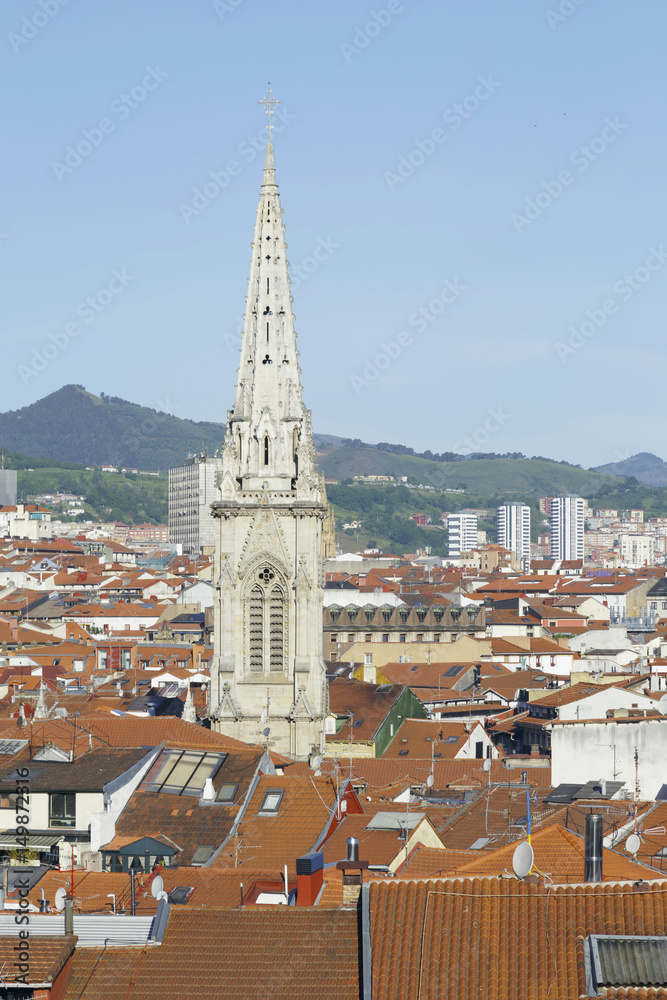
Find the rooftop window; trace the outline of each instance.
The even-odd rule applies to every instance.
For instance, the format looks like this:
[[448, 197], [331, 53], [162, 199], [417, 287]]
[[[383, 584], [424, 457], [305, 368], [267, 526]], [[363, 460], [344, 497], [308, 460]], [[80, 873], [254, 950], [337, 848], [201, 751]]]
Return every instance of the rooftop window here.
[[189, 897], [193, 891], [194, 887], [176, 886], [171, 891], [169, 894], [169, 899], [172, 904], [181, 905], [187, 903]]
[[196, 848], [193, 854], [192, 861], [193, 866], [205, 864], [210, 858], [214, 850], [214, 845], [201, 845]]
[[147, 780], [145, 788], [149, 791], [200, 797], [207, 778], [213, 778], [226, 758], [227, 754], [206, 753], [186, 750], [168, 749], [161, 753]]
[[266, 791], [259, 809], [260, 814], [277, 814], [281, 802], [284, 794], [284, 789], [271, 789]]
[[228, 783], [222, 785], [218, 791], [216, 798], [215, 800], [224, 804], [232, 804], [238, 790], [239, 784], [237, 783]]

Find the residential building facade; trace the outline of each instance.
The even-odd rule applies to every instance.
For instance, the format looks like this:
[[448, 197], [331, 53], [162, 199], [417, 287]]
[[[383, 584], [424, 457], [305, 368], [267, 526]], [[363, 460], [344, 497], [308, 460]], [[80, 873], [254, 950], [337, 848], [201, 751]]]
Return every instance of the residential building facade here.
[[457, 513], [450, 514], [447, 518], [448, 544], [448, 559], [453, 560], [459, 560], [462, 551], [469, 551], [477, 547], [478, 541], [478, 519], [476, 514], [464, 511]]
[[531, 543], [531, 513], [529, 505], [518, 503], [508, 503], [499, 507], [497, 514], [497, 538], [498, 544], [514, 553], [525, 571], [530, 571]]
[[213, 547], [215, 543], [215, 523], [210, 510], [211, 505], [216, 498], [216, 472], [219, 466], [218, 459], [209, 459], [206, 451], [198, 455], [188, 457], [183, 465], [169, 470], [169, 542], [182, 545], [183, 553], [198, 554], [204, 546]]
[[574, 496], [563, 496], [553, 498], [551, 504], [551, 556], [555, 559], [584, 559], [584, 513], [586, 502], [583, 498]]

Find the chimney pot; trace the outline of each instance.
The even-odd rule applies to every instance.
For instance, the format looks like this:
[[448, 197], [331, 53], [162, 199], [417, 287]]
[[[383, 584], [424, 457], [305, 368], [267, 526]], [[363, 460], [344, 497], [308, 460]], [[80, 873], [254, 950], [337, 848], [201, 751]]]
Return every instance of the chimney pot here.
[[584, 845], [584, 882], [602, 882], [603, 816], [598, 813], [591, 813], [586, 815], [585, 820]]
[[354, 837], [349, 837], [347, 840], [347, 861], [353, 862], [359, 860], [359, 845], [358, 838]]

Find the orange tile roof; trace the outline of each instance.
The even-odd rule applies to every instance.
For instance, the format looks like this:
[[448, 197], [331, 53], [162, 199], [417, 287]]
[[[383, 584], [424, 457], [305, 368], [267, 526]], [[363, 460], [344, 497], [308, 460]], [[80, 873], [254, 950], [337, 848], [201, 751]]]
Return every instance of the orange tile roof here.
[[[75, 937], [58, 936], [40, 937], [34, 935], [29, 938], [28, 960], [24, 963], [28, 969], [18, 969], [17, 937], [0, 937], [0, 969], [2, 973], [2, 991], [5, 996], [20, 995], [26, 989], [28, 984], [41, 985], [54, 983], [75, 950]], [[34, 995], [38, 997], [47, 995], [48, 986], [44, 991], [36, 991]], [[25, 984], [14, 977], [25, 973]]]
[[309, 907], [266, 906], [235, 910], [215, 909], [205, 910], [183, 906], [172, 906], [162, 946], [151, 948], [76, 949], [71, 980], [64, 1000], [133, 1000], [178, 1000], [191, 995], [206, 1000], [312, 1000], [329, 996], [338, 1000], [360, 1000], [357, 912]]
[[[549, 877], [556, 883], [579, 883], [583, 881], [584, 861], [584, 845], [582, 837], [554, 823], [533, 834], [531, 839], [534, 855], [534, 870]], [[469, 876], [513, 874], [512, 859], [518, 843], [512, 843], [493, 851], [472, 852], [477, 856], [467, 861], [456, 870], [456, 875]], [[643, 864], [637, 864], [630, 858], [614, 851], [603, 848], [603, 881], [633, 880], [656, 877], [658, 873]]]
[[[231, 863], [281, 873], [286, 863], [291, 874], [295, 872], [296, 858], [312, 850], [316, 842], [328, 823], [336, 800], [336, 784], [330, 778], [305, 776], [279, 776], [263, 775], [259, 780], [236, 832], [235, 838], [226, 843], [213, 862], [213, 866], [227, 868]], [[275, 815], [261, 815], [261, 807], [266, 791], [283, 790], [282, 800]]]
[[[513, 879], [468, 878], [416, 881], [390, 880], [370, 883], [371, 933], [373, 956], [373, 995], [405, 999], [480, 997], [486, 1000], [570, 1000], [587, 995], [582, 938], [590, 934], [667, 935], [667, 882], [651, 883], [645, 892], [637, 892], [631, 883], [553, 887], [543, 879], [531, 884]], [[606, 996], [659, 997], [667, 990], [607, 991]]]

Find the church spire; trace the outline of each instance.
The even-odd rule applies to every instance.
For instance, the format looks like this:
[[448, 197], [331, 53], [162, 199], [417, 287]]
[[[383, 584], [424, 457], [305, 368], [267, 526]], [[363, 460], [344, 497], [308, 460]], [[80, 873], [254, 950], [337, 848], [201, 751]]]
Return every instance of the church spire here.
[[223, 454], [223, 475], [228, 472], [227, 483], [234, 482], [244, 490], [276, 489], [281, 491], [297, 489], [297, 480], [314, 477], [314, 451], [310, 414], [303, 402], [282, 212], [275, 172], [273, 144], [267, 141], [262, 185], [257, 211], [235, 403], [229, 414]]

